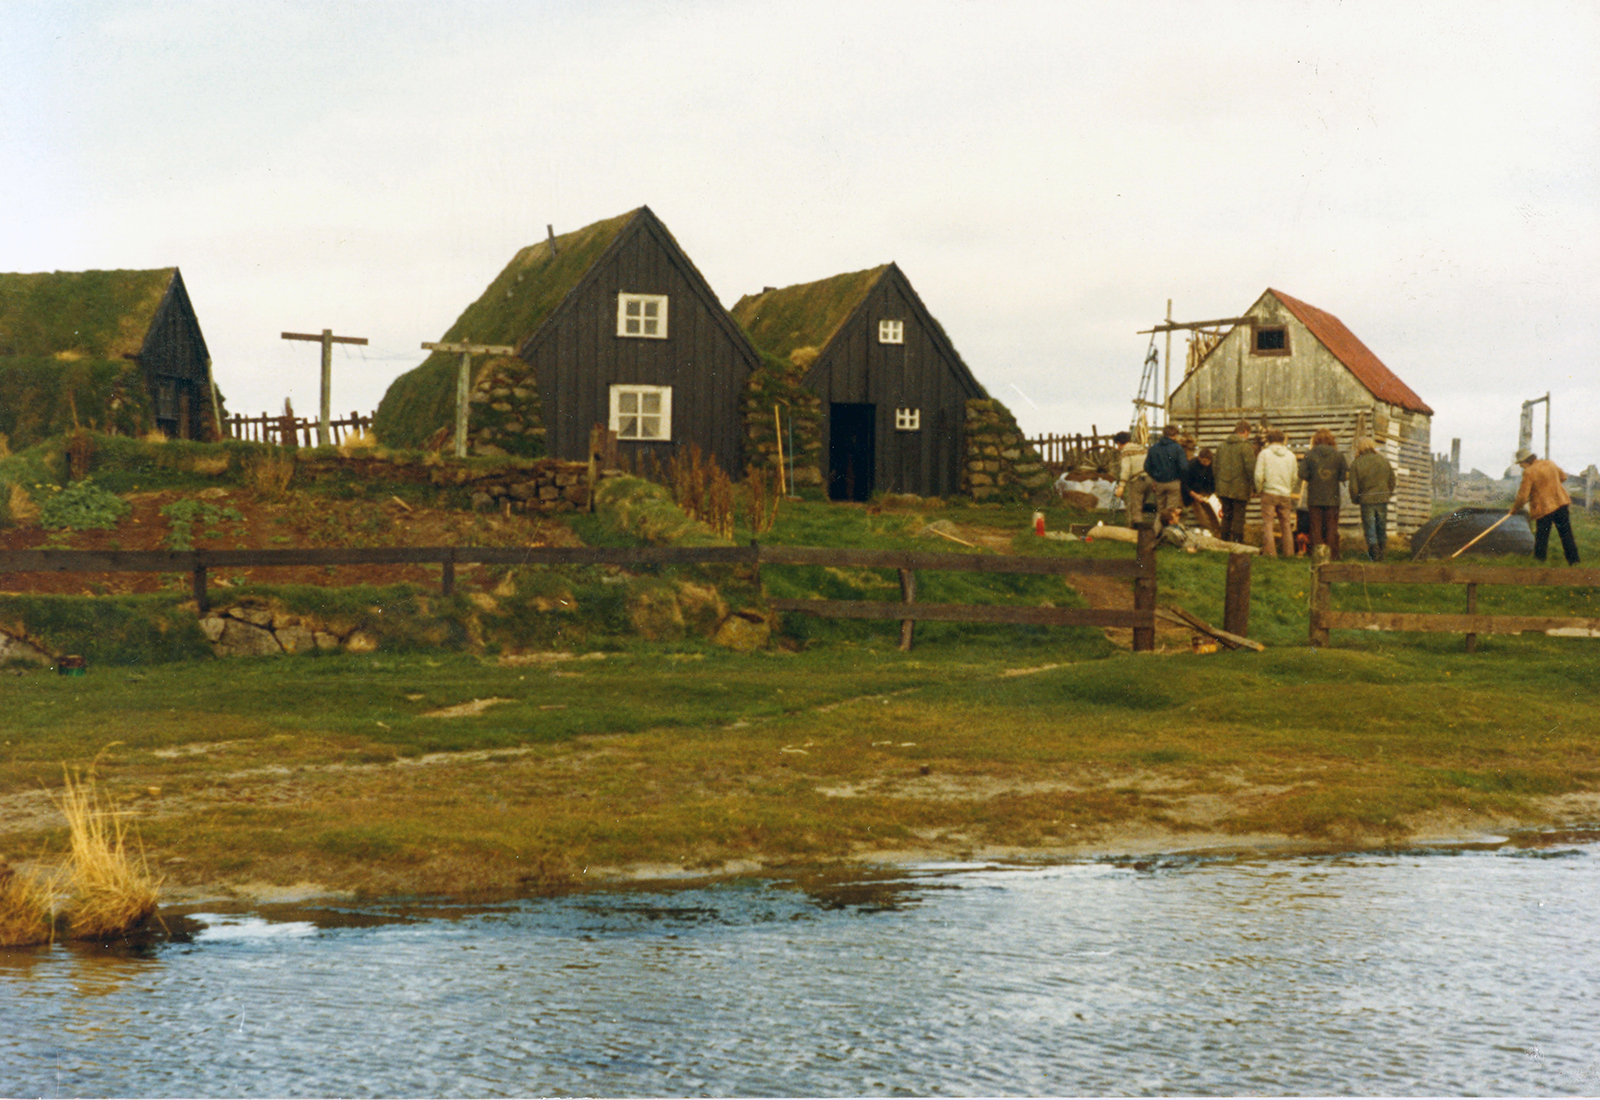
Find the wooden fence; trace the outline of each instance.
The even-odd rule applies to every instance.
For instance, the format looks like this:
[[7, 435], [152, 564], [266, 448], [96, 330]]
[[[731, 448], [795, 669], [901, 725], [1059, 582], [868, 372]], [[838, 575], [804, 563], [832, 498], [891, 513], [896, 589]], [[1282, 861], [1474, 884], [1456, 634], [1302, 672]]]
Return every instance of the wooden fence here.
[[1027, 439], [1039, 455], [1040, 459], [1049, 469], [1058, 474], [1070, 469], [1082, 467], [1099, 468], [1116, 454], [1117, 448], [1111, 436], [1100, 436], [1095, 428], [1089, 435], [1077, 434], [1049, 434]]
[[[304, 417], [263, 414], [257, 417], [233, 416], [225, 418], [224, 423], [226, 438], [292, 446], [315, 446], [319, 420]], [[369, 430], [374, 417], [352, 412], [347, 419], [330, 419], [331, 442], [336, 445], [342, 442], [346, 433], [357, 434]]]
[[[1310, 645], [1328, 647], [1331, 629], [1376, 629], [1465, 634], [1467, 653], [1475, 652], [1477, 635], [1565, 629], [1600, 631], [1600, 617], [1572, 617], [1478, 614], [1477, 607], [1478, 585], [1527, 586], [1600, 586], [1600, 568], [1526, 568], [1482, 565], [1322, 563], [1315, 567], [1310, 622]], [[1332, 610], [1331, 586], [1335, 583], [1465, 585], [1465, 608], [1463, 614]]]
[[[311, 565], [438, 564], [444, 594], [453, 594], [457, 564], [548, 565], [605, 564], [625, 566], [675, 564], [782, 565], [896, 569], [899, 573], [903, 600], [896, 603], [823, 600], [768, 600], [773, 609], [826, 616], [901, 621], [901, 647], [909, 649], [916, 620], [1132, 628], [1134, 650], [1153, 650], [1156, 601], [1156, 575], [1153, 533], [1144, 531], [1132, 560], [1071, 559], [1008, 555], [810, 548], [753, 544], [747, 547], [656, 547], [634, 548], [548, 547], [407, 547], [144, 551], [35, 550], [0, 551], [0, 572], [190, 572], [198, 611], [208, 611], [207, 573], [209, 569]], [[1125, 578], [1133, 584], [1133, 610], [916, 603], [915, 574], [917, 570], [1015, 573], [1057, 575], [1086, 574]]]

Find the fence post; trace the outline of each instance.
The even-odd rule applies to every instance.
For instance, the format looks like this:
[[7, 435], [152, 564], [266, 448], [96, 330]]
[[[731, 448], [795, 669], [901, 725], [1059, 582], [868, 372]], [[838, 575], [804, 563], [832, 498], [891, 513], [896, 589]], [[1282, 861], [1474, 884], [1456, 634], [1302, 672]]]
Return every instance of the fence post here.
[[[1466, 614], [1471, 615], [1476, 613], [1477, 598], [1477, 584], [1468, 582], [1465, 586], [1466, 592]], [[1465, 651], [1469, 654], [1475, 654], [1477, 637], [1476, 632], [1470, 632], [1465, 635]]]
[[[915, 602], [915, 574], [913, 570], [903, 568], [898, 570], [903, 603], [909, 605]], [[909, 651], [913, 648], [914, 620], [908, 618], [901, 621], [900, 628], [900, 643], [899, 648], [903, 651]]]
[[441, 588], [443, 596], [450, 597], [454, 595], [455, 580], [456, 548], [452, 546], [447, 549], [442, 565]]
[[193, 595], [197, 606], [197, 614], [204, 615], [209, 609], [207, 586], [207, 568], [198, 552], [195, 557], [192, 574]]
[[1318, 561], [1312, 565], [1311, 588], [1311, 603], [1309, 623], [1309, 644], [1313, 647], [1327, 647], [1330, 643], [1330, 633], [1328, 625], [1328, 615], [1331, 610], [1331, 583], [1324, 580], [1323, 571], [1328, 562]]
[[1226, 574], [1223, 629], [1247, 638], [1250, 614], [1252, 554], [1229, 553]]
[[1149, 652], [1154, 650], [1154, 631], [1153, 618], [1157, 600], [1156, 562], [1155, 553], [1156, 535], [1153, 528], [1140, 528], [1138, 537], [1137, 555], [1140, 571], [1134, 582], [1134, 611], [1149, 613], [1151, 625], [1133, 627], [1133, 642], [1132, 647], [1134, 652]]

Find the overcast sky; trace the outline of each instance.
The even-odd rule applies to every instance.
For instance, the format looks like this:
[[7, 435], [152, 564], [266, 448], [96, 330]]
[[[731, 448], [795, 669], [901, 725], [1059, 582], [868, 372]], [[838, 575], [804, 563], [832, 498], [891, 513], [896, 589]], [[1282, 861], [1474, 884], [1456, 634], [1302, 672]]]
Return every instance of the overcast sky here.
[[1335, 314], [1434, 408], [1433, 450], [1461, 437], [1464, 464], [1498, 474], [1510, 459], [1523, 400], [1553, 394], [1553, 456], [1571, 471], [1600, 460], [1600, 5], [1591, 2], [1303, 3], [588, 2], [584, 3], [0, 3], [0, 271], [181, 267], [232, 411], [316, 410], [318, 350], [278, 338], [284, 330], [367, 336], [370, 347], [335, 350], [334, 409], [369, 411], [524, 244], [647, 204], [661, 217], [726, 305], [745, 293], [897, 261], [984, 385], [1033, 433], [1127, 426], [1149, 336], [1171, 299], [1178, 320], [1237, 316], [1269, 285]]

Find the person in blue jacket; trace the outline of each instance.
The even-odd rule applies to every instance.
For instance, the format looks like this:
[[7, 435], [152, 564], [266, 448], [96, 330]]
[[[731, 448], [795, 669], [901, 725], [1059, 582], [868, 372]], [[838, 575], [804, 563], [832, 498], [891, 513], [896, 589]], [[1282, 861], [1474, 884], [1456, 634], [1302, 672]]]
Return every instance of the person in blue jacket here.
[[1178, 439], [1181, 430], [1176, 424], [1168, 423], [1163, 429], [1162, 435], [1151, 447], [1146, 456], [1144, 469], [1152, 481], [1158, 516], [1156, 527], [1158, 532], [1162, 524], [1159, 517], [1173, 509], [1182, 509], [1182, 481], [1188, 465], [1186, 454]]

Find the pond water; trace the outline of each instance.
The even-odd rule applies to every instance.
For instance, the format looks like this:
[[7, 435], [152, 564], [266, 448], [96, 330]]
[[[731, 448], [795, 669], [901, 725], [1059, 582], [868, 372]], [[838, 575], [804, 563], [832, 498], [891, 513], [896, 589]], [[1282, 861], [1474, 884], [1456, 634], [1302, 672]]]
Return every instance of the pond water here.
[[0, 952], [0, 1094], [35, 1096], [615, 1095], [1396, 1094], [1592, 1094], [1600, 1090], [1600, 847], [1591, 833], [1549, 846], [1263, 860], [1190, 858], [1041, 865], [936, 865], [834, 881], [737, 882], [691, 888], [589, 894], [484, 907], [316, 909], [199, 914], [194, 939], [123, 953], [74, 946]]

